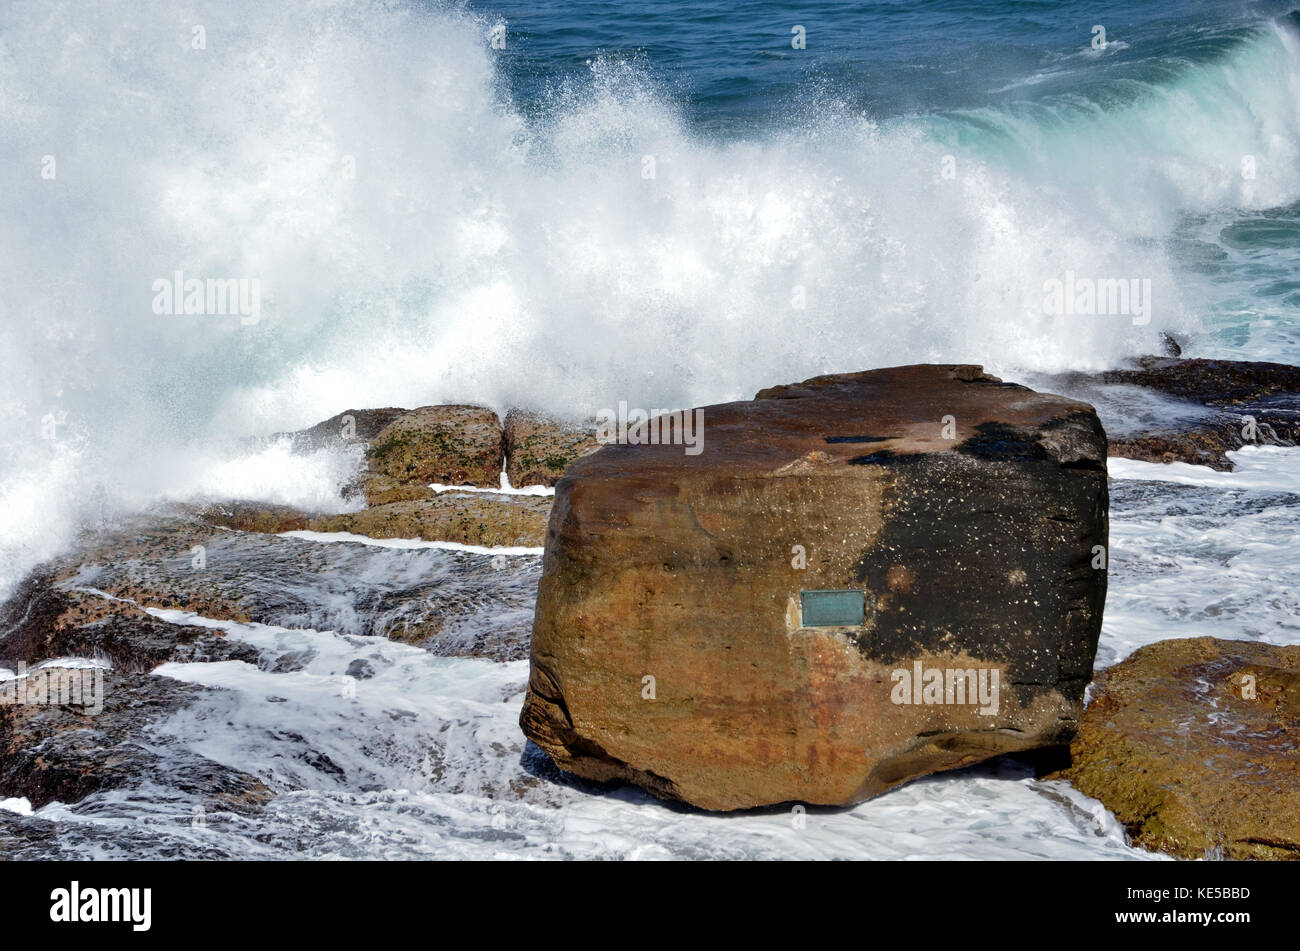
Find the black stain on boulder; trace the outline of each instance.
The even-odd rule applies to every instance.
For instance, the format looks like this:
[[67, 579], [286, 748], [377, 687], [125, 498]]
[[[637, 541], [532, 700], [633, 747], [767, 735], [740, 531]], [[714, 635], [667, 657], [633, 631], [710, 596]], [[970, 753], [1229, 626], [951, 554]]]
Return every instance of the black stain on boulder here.
[[[876, 627], [858, 648], [877, 662], [902, 664], [933, 650], [936, 643], [1006, 666], [1006, 676], [1014, 682], [1080, 695], [1091, 674], [1106, 591], [1106, 572], [1090, 565], [1094, 546], [1107, 544], [1107, 480], [1102, 467], [1056, 461], [1040, 444], [993, 423], [973, 439], [975, 452], [907, 455], [890, 460], [901, 482], [888, 501], [890, 516], [879, 539], [857, 560], [853, 577], [876, 596]], [[1079, 438], [1098, 440], [1089, 427], [1080, 427]], [[954, 625], [954, 605], [960, 605], [961, 626]], [[1008, 613], [1008, 600], [1019, 605]], [[904, 573], [911, 583], [898, 583]], [[1014, 466], [990, 465], [1010, 461]]]
[[1030, 462], [1047, 460], [1050, 456], [1037, 438], [1011, 426], [996, 422], [987, 422], [975, 427], [977, 433], [957, 446], [957, 451], [983, 460], [1017, 462]]

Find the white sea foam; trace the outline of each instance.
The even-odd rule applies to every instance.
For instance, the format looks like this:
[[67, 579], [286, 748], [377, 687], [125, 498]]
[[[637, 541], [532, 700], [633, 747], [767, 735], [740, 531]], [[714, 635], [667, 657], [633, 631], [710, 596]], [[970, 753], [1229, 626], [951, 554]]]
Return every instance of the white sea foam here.
[[1109, 458], [1107, 466], [1110, 478], [1162, 481], [1194, 486], [1241, 490], [1245, 489], [1300, 493], [1300, 448], [1261, 445], [1246, 447], [1226, 454], [1234, 464], [1234, 471], [1224, 472], [1207, 467], [1180, 462], [1158, 463], [1115, 457]]
[[[152, 610], [151, 614], [169, 622], [218, 628], [272, 656], [287, 654], [308, 658], [300, 670], [276, 672], [240, 662], [162, 665], [154, 674], [217, 688], [171, 718], [157, 732], [159, 744], [178, 743], [199, 754], [261, 777], [281, 794], [253, 821], [226, 814], [210, 815], [203, 829], [192, 828], [190, 805], [109, 793], [89, 812], [55, 803], [37, 812], [38, 818], [57, 821], [63, 836], [89, 855], [107, 854], [142, 827], [151, 835], [136, 846], [144, 851], [186, 849], [249, 857], [283, 857], [290, 842], [294, 857], [370, 858], [894, 858], [1154, 858], [1126, 847], [1123, 832], [1097, 803], [1057, 783], [1038, 783], [1026, 769], [1005, 763], [928, 778], [852, 809], [811, 809], [801, 816], [784, 807], [726, 816], [674, 809], [635, 789], [606, 790], [560, 782], [526, 746], [517, 724], [528, 664], [436, 657], [418, 648], [381, 639], [206, 619], [176, 610]], [[345, 673], [359, 660], [368, 666], [364, 680]]]
[[6, 798], [0, 801], [0, 810], [4, 810], [24, 816], [30, 816], [33, 810], [30, 801], [25, 797], [19, 797], [15, 798]]
[[363, 454], [360, 445], [339, 445], [326, 447], [307, 453], [295, 452], [288, 438], [275, 441], [259, 449], [214, 462], [195, 472], [189, 481], [162, 491], [163, 498], [189, 498], [193, 497], [251, 499], [270, 503], [295, 505], [314, 512], [341, 512], [360, 508], [361, 502], [347, 503], [340, 496], [340, 487], [360, 471]]
[[511, 486], [504, 471], [501, 477], [501, 486], [496, 488], [450, 485], [435, 483], [431, 484], [427, 487], [438, 493], [480, 493], [506, 495], [535, 496], [552, 496], [556, 493], [554, 487], [533, 485], [517, 488]]
[[323, 543], [352, 543], [384, 548], [405, 549], [415, 549], [428, 548], [479, 554], [510, 556], [539, 555], [545, 550], [541, 547], [515, 546], [479, 546], [447, 541], [427, 541], [419, 539], [377, 538], [349, 532], [323, 532], [302, 530], [280, 533], [285, 537], [298, 538]]
[[1114, 664], [1140, 646], [1170, 637], [1210, 636], [1284, 644], [1300, 644], [1300, 603], [1296, 583], [1300, 552], [1300, 481], [1297, 477], [1300, 448], [1260, 447], [1229, 454], [1239, 467], [1231, 474], [1178, 463], [1166, 465], [1111, 458], [1108, 463], [1111, 472], [1110, 581], [1097, 666]]

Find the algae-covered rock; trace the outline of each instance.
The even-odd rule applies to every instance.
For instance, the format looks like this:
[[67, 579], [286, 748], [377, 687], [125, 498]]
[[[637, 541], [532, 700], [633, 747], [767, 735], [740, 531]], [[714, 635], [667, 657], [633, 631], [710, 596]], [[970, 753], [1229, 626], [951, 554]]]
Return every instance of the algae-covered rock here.
[[592, 426], [585, 427], [521, 410], [512, 410], [507, 414], [504, 427], [507, 457], [507, 472], [511, 486], [520, 488], [533, 485], [554, 486], [573, 462], [601, 447]]
[[[502, 427], [495, 413], [481, 407], [461, 405], [423, 407], [400, 416], [377, 433], [371, 441], [367, 454], [368, 473], [373, 479], [362, 483], [368, 502], [373, 505], [425, 496], [426, 488], [430, 483], [498, 487], [504, 462], [504, 441]], [[413, 494], [401, 496], [404, 489]]]
[[312, 530], [326, 532], [349, 532], [376, 538], [418, 538], [427, 541], [448, 541], [477, 546], [502, 547], [539, 547], [543, 544], [551, 503], [550, 498], [472, 493], [443, 492], [425, 500], [396, 502], [371, 507], [360, 512], [314, 518], [309, 525]]

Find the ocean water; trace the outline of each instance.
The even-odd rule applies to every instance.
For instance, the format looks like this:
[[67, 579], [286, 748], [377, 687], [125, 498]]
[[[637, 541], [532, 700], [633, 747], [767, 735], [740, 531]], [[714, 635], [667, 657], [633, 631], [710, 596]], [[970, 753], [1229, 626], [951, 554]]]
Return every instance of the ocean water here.
[[[295, 4], [119, 0], [77, 7], [11, 0], [0, 13], [0, 413], [0, 595], [93, 520], [162, 499], [251, 497], [339, 511], [355, 453], [292, 454], [283, 442], [249, 451], [244, 437], [307, 426], [349, 407], [460, 401], [586, 417], [601, 407], [694, 405], [750, 396], [760, 387], [823, 373], [923, 361], [977, 362], [1010, 379], [1113, 366], [1175, 334], [1191, 355], [1298, 362], [1300, 340], [1300, 28], [1287, 3], [1159, 2], [556, 2], [444, 3], [409, 0], [311, 0]], [[918, 782], [853, 810], [815, 812], [796, 830], [787, 811], [722, 818], [669, 809], [631, 790], [610, 794], [559, 782], [527, 754], [516, 726], [525, 665], [438, 657], [350, 632], [241, 626], [230, 633], [267, 648], [310, 640], [318, 657], [305, 671], [276, 674], [236, 664], [166, 666], [159, 674], [228, 688], [173, 729], [172, 738], [284, 789], [261, 825], [229, 816], [195, 831], [175, 797], [112, 797], [36, 811], [64, 829], [66, 848], [95, 854], [358, 855], [1138, 857], [1100, 806], [1001, 764]], [[1112, 462], [1112, 582], [1098, 663], [1114, 663], [1143, 642], [1202, 633], [1300, 644], [1297, 450], [1245, 450], [1236, 473]], [[1044, 287], [1068, 275], [1143, 283], [1145, 313], [1097, 316], [1046, 314]], [[155, 281], [184, 276], [258, 283], [256, 313], [158, 314]], [[324, 683], [374, 653], [391, 673], [359, 685], [359, 717]], [[344, 777], [301, 771], [292, 745], [329, 749]], [[252, 737], [285, 717], [298, 724], [284, 749]], [[1168, 406], [1105, 408], [1112, 428]]]

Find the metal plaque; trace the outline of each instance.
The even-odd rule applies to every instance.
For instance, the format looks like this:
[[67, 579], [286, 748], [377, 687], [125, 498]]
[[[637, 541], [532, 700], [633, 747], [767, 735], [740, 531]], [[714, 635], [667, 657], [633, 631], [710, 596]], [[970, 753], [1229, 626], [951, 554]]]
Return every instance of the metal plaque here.
[[845, 626], [860, 626], [864, 620], [864, 593], [859, 590], [806, 590], [801, 592], [802, 627]]

